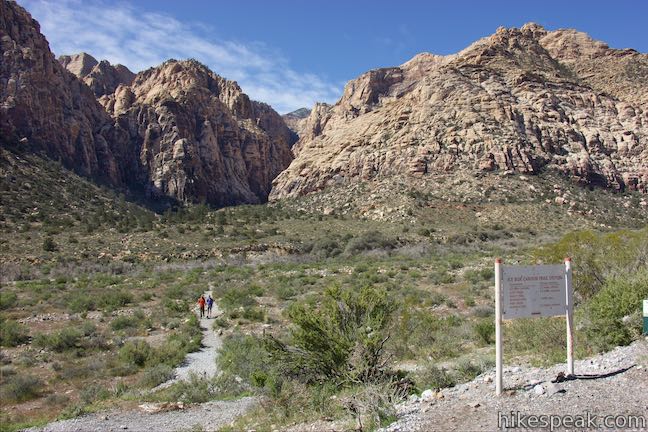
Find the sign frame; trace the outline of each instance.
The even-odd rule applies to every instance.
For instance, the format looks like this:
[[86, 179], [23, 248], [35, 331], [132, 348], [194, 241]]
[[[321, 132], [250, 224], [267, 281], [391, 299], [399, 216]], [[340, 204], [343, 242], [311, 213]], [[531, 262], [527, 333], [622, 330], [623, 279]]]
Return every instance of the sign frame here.
[[[503, 272], [502, 259], [498, 258], [495, 262], [495, 325], [496, 347], [496, 395], [501, 395], [503, 388], [503, 357], [502, 334], [503, 310]], [[567, 347], [566, 345], [567, 357], [567, 372], [568, 376], [574, 376], [574, 361], [573, 350], [574, 344], [573, 331], [574, 327], [573, 320], [573, 304], [572, 263], [571, 258], [567, 257], [564, 261], [564, 277], [565, 291], [564, 314], [566, 319]], [[550, 312], [551, 316], [559, 316], [557, 314]], [[521, 316], [511, 316], [510, 319], [514, 319]], [[538, 316], [535, 313], [527, 316]]]

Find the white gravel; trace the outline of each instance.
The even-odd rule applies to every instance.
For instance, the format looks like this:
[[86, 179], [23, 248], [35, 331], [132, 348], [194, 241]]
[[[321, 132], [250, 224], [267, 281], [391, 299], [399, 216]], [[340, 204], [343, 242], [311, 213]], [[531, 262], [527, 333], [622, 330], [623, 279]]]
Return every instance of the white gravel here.
[[[437, 392], [431, 391], [419, 398], [413, 397], [408, 401], [398, 406], [399, 420], [385, 428], [382, 432], [428, 431], [453, 431], [498, 430], [504, 425], [503, 421], [498, 425], [498, 412], [507, 414], [519, 412], [524, 415], [559, 415], [586, 416], [588, 412], [598, 417], [596, 421], [601, 421], [604, 415], [626, 415], [643, 416], [648, 427], [648, 341], [640, 340], [627, 347], [618, 347], [610, 352], [587, 359], [575, 362], [576, 380], [557, 381], [558, 374], [565, 371], [565, 364], [559, 364], [547, 369], [518, 366], [505, 367], [504, 376], [505, 394], [499, 397], [495, 396], [494, 370], [481, 375], [471, 382]], [[614, 430], [619, 429], [602, 427], [601, 430]], [[566, 430], [560, 427], [553, 430]]]
[[152, 414], [148, 414], [137, 411], [113, 411], [88, 415], [68, 420], [51, 423], [40, 429], [28, 429], [34, 432], [97, 432], [102, 431], [166, 432], [190, 430], [198, 425], [206, 432], [216, 431], [221, 427], [230, 423], [256, 404], [256, 399], [249, 397], [234, 401], [217, 401], [191, 406], [184, 410], [171, 411]]

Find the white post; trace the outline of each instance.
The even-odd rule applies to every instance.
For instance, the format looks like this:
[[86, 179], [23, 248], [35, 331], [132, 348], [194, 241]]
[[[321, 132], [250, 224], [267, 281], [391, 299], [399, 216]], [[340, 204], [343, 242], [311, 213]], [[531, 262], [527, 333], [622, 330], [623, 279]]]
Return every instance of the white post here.
[[495, 322], [496, 344], [496, 395], [501, 395], [503, 386], [502, 367], [503, 360], [502, 355], [502, 330], [501, 326], [502, 322], [502, 313], [501, 309], [502, 291], [501, 282], [502, 274], [501, 265], [502, 261], [499, 257], [495, 262]]
[[567, 337], [567, 370], [568, 376], [574, 376], [574, 368], [573, 347], [574, 343], [573, 338], [573, 298], [572, 275], [571, 258], [565, 258], [566, 284], [566, 315]]

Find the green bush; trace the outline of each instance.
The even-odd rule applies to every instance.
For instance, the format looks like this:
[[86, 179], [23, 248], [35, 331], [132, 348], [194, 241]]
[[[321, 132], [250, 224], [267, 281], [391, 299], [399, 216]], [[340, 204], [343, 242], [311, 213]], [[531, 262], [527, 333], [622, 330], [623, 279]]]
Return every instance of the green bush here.
[[382, 232], [373, 230], [375, 231], [368, 231], [363, 233], [358, 237], [352, 239], [346, 244], [345, 253], [349, 255], [353, 255], [365, 251], [377, 249], [384, 249], [388, 250], [393, 249], [398, 245], [398, 240], [387, 238]]
[[144, 366], [152, 354], [152, 350], [149, 344], [143, 340], [127, 341], [119, 350], [118, 355], [120, 361], [127, 365], [134, 365], [140, 367]]
[[10, 347], [14, 347], [26, 342], [29, 340], [28, 330], [27, 327], [13, 320], [4, 318], [0, 316], [0, 346]]
[[436, 389], [452, 387], [456, 384], [456, 380], [453, 375], [448, 372], [445, 368], [440, 368], [433, 364], [427, 364], [422, 371], [417, 374], [416, 379], [417, 387], [422, 390], [429, 389]]
[[585, 307], [585, 314], [583, 318], [585, 322], [584, 331], [590, 344], [601, 351], [619, 345], [626, 345], [641, 335], [642, 325], [643, 325], [641, 316], [642, 300], [648, 298], [648, 269], [638, 273], [619, 276], [607, 281], [603, 287], [591, 300]]
[[136, 317], [132, 316], [121, 315], [113, 319], [110, 324], [112, 329], [116, 331], [125, 329], [130, 328], [136, 328], [140, 326], [140, 321]]
[[58, 332], [49, 334], [40, 334], [35, 337], [33, 342], [35, 346], [49, 349], [60, 352], [80, 347], [80, 340], [84, 335], [82, 331], [76, 328], [69, 327], [63, 329]]
[[216, 360], [219, 369], [227, 376], [236, 377], [240, 377], [244, 382], [253, 384], [253, 376], [257, 377], [256, 384], [261, 375], [267, 376], [270, 372], [269, 355], [264, 348], [262, 339], [255, 336], [247, 335], [237, 334], [229, 336], [224, 340], [218, 356]]
[[17, 301], [17, 296], [14, 292], [1, 291], [0, 294], [0, 310], [5, 310], [10, 308], [16, 305]]
[[284, 343], [271, 336], [266, 337], [265, 344], [273, 362], [282, 374], [310, 383], [322, 383], [330, 381], [343, 385], [353, 382], [370, 382], [384, 376], [386, 372], [384, 360], [385, 350], [384, 344], [388, 339], [387, 326], [397, 306], [385, 290], [366, 287], [358, 291], [352, 290], [343, 290], [335, 287], [327, 290], [321, 305], [317, 307], [306, 303], [296, 303], [289, 308], [288, 315], [293, 325], [288, 343]]
[[494, 343], [495, 333], [495, 325], [494, 320], [490, 319], [482, 320], [475, 323], [474, 327], [475, 334], [478, 342], [484, 345], [489, 345]]
[[23, 402], [38, 397], [43, 384], [39, 378], [31, 375], [20, 374], [12, 376], [6, 378], [4, 383], [0, 388], [1, 399], [4, 401]]
[[171, 366], [164, 364], [159, 364], [145, 370], [143, 375], [140, 381], [140, 385], [151, 388], [155, 387], [173, 378], [174, 374], [174, 370]]
[[58, 246], [56, 242], [50, 237], [46, 237], [43, 242], [42, 247], [43, 251], [51, 252], [58, 251]]

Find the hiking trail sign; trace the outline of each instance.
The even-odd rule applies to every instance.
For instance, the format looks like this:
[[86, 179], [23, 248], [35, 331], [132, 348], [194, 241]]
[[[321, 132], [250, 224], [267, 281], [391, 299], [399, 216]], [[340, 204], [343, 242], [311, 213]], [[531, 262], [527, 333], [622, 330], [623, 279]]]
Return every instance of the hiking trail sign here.
[[567, 369], [568, 375], [574, 375], [573, 350], [573, 297], [571, 259], [566, 258], [564, 265], [503, 266], [500, 258], [495, 261], [495, 286], [496, 290], [495, 311], [496, 343], [496, 394], [501, 395], [503, 385], [502, 368], [502, 320], [529, 317], [565, 316], [567, 327]]

